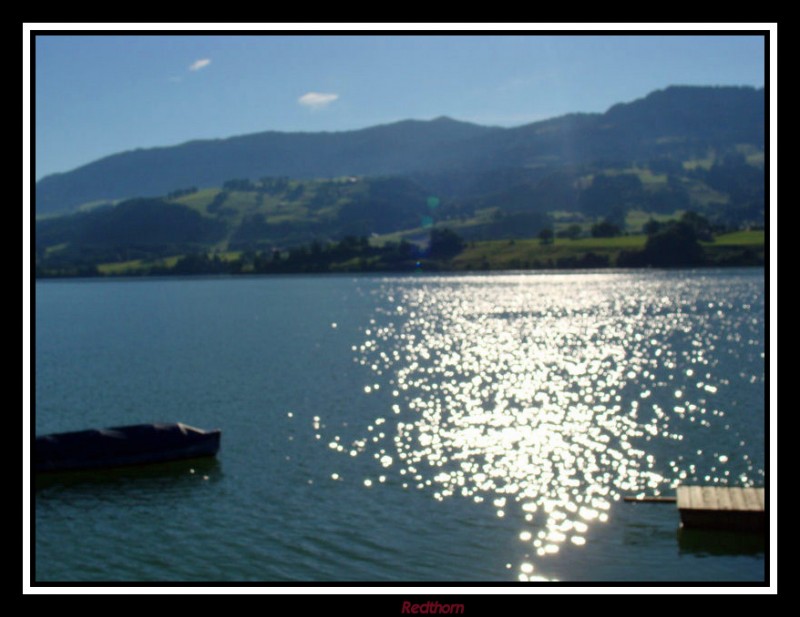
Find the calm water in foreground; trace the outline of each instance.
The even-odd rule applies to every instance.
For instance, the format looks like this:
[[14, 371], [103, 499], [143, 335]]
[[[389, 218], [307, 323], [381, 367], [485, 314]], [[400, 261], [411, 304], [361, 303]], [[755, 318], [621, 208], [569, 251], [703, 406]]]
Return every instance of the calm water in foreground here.
[[516, 274], [469, 276], [394, 276], [46, 281], [35, 284], [35, 433], [170, 420], [224, 431], [217, 460], [92, 475], [74, 474], [38, 482], [34, 495], [34, 576], [36, 581], [403, 582], [757, 582], [765, 580], [765, 545], [756, 538], [679, 532], [675, 505], [624, 503], [620, 497], [635, 494], [673, 494], [676, 483], [764, 486], [765, 482], [765, 363], [764, 270]]

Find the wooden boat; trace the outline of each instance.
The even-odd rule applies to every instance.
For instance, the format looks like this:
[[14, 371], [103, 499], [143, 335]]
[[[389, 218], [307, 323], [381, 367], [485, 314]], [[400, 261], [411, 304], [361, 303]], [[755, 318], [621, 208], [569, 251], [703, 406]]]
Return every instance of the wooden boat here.
[[207, 431], [180, 423], [135, 425], [53, 434], [36, 437], [33, 469], [38, 472], [95, 469], [163, 462], [191, 458], [216, 456], [220, 445], [221, 431], [217, 429]]

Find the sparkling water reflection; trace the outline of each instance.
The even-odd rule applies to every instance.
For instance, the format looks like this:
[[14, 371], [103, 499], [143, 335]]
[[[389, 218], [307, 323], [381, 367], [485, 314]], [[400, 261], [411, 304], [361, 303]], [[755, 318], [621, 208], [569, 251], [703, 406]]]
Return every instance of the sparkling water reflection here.
[[35, 497], [35, 575], [37, 581], [457, 582], [538, 581], [754, 582], [765, 579], [764, 548], [711, 546], [703, 538], [678, 536], [675, 508], [618, 503], [624, 493], [671, 493], [678, 482], [760, 485], [764, 480], [764, 270], [394, 277], [257, 277], [37, 282], [35, 424], [37, 433], [155, 421], [177, 421], [224, 430], [221, 452], [210, 467], [37, 482]]
[[[729, 397], [731, 366], [757, 366], [755, 373], [738, 372], [739, 380], [764, 387], [763, 286], [755, 279], [733, 293], [723, 278], [663, 276], [656, 285], [650, 275], [584, 274], [521, 275], [387, 279], [375, 292], [379, 309], [363, 332], [363, 342], [352, 347], [356, 363], [368, 368], [373, 377], [363, 388], [363, 397], [389, 390], [392, 400], [353, 437], [333, 433], [328, 440], [328, 447], [349, 457], [368, 456], [375, 459], [375, 474], [362, 480], [366, 490], [391, 478], [408, 490], [428, 490], [436, 500], [459, 498], [491, 503], [499, 518], [515, 508], [525, 522], [517, 539], [527, 548], [522, 561], [515, 566], [519, 581], [547, 580], [547, 559], [567, 545], [585, 546], [590, 528], [608, 521], [610, 506], [624, 494], [671, 492], [680, 481], [752, 486], [764, 481], [763, 444], [763, 432], [728, 420], [729, 414], [754, 413], [763, 428], [763, 389], [750, 387], [750, 397]], [[321, 439], [321, 417], [314, 417], [314, 428]], [[719, 452], [714, 443], [739, 444]]]

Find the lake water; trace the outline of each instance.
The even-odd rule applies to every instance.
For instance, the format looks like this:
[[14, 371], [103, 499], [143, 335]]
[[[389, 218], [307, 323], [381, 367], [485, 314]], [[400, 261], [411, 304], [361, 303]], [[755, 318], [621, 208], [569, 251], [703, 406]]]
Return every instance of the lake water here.
[[71, 474], [37, 482], [33, 496], [33, 576], [35, 581], [134, 581], [451, 583], [610, 582], [623, 583], [764, 582], [766, 545], [758, 538], [680, 532], [675, 505], [623, 503], [624, 495], [673, 494], [677, 483], [765, 486], [765, 336], [764, 269], [740, 270], [457, 275], [284, 277], [39, 281], [35, 287], [35, 433], [170, 420], [224, 432], [217, 459], [101, 474]]

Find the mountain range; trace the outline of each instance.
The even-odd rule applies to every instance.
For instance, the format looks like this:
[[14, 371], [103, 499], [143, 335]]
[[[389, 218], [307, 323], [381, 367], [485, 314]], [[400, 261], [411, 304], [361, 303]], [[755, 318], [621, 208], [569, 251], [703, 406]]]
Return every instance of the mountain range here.
[[603, 114], [573, 114], [513, 128], [485, 127], [444, 117], [428, 121], [409, 120], [352, 131], [307, 133], [264, 132], [224, 139], [190, 141], [176, 146], [132, 150], [109, 156], [73, 170], [44, 177], [36, 184], [35, 211], [37, 215], [72, 212], [89, 203], [112, 203], [136, 197], [157, 197], [185, 187], [204, 188], [222, 186], [227, 180], [272, 177], [314, 179], [342, 177], [405, 176], [447, 198], [470, 198], [493, 193], [512, 183], [539, 181], [552, 171], [590, 164], [618, 167], [653, 160], [690, 161], [748, 146], [763, 153], [765, 138], [765, 90], [746, 87], [704, 87], [672, 86], [632, 102], [616, 104]]
[[[36, 186], [36, 267], [43, 277], [108, 272], [163, 272], [187, 257], [192, 270], [208, 271], [210, 255], [222, 262], [250, 259], [250, 269], [308, 246], [317, 258], [326, 246], [337, 244], [347, 259], [407, 262], [415, 250], [425, 251], [436, 232], [459, 248], [475, 242], [559, 237], [571, 240], [601, 234], [639, 234], [690, 213], [703, 229], [734, 230], [763, 226], [766, 218], [765, 90], [740, 87], [670, 87], [636, 101], [615, 105], [603, 114], [572, 114], [515, 128], [484, 127], [443, 117], [428, 121], [409, 120], [360, 130], [334, 133], [265, 133], [120, 153], [68, 172], [45, 177]], [[369, 252], [383, 247], [390, 252], [379, 258]]]

